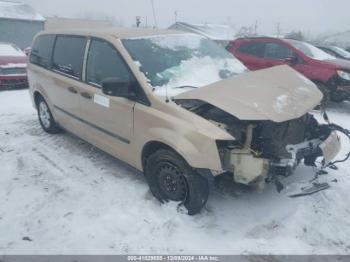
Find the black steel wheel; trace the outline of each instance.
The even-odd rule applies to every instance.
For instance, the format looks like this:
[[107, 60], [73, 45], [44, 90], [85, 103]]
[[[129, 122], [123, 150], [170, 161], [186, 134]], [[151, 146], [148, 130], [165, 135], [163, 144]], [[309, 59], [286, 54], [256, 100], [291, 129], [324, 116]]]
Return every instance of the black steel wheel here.
[[208, 200], [209, 192], [209, 184], [208, 180], [197, 173], [191, 168], [183, 158], [173, 151], [165, 149], [161, 149], [153, 154], [146, 160], [145, 175], [151, 191], [154, 196], [162, 203], [170, 201], [178, 202], [182, 205], [184, 205], [187, 210], [189, 215], [194, 215], [199, 213], [203, 208]]
[[166, 198], [168, 200], [179, 202], [184, 202], [188, 193], [188, 188], [187, 183], [185, 178], [182, 174], [178, 167], [169, 162], [170, 163], [164, 162], [160, 162], [157, 172], [158, 172], [158, 186], [162, 193]]

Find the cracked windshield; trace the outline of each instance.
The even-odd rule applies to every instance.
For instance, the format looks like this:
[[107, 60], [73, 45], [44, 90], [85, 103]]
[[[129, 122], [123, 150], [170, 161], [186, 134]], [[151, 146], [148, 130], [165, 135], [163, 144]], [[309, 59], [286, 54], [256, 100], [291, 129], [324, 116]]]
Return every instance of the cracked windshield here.
[[168, 35], [145, 38], [127, 39], [122, 42], [147, 79], [156, 94], [160, 96], [166, 96], [167, 93], [172, 96], [211, 84], [213, 83], [244, 72], [248, 69], [232, 55], [213, 41], [200, 37], [189, 34], [185, 35]]

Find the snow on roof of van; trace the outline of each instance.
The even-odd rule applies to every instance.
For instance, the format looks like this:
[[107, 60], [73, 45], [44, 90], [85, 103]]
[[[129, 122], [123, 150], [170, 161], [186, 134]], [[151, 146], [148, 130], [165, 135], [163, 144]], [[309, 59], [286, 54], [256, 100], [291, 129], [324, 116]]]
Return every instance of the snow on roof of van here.
[[0, 18], [13, 19], [19, 20], [40, 21], [45, 21], [45, 18], [34, 10], [32, 7], [26, 4], [18, 2], [8, 1], [0, 1]]
[[91, 28], [87, 29], [88, 28], [67, 29], [47, 30], [41, 33], [44, 34], [64, 34], [83, 35], [98, 36], [105, 35], [109, 35], [121, 39], [142, 38], [155, 36], [162, 35], [183, 34], [183, 32], [173, 30], [163, 29], [154, 29], [148, 28], [150, 29], [138, 28], [123, 28], [113, 27], [111, 28]]

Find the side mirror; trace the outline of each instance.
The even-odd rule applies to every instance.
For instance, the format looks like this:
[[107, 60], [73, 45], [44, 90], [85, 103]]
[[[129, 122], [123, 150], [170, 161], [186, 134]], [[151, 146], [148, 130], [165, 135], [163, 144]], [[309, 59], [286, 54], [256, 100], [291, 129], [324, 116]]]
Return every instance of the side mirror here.
[[118, 97], [129, 98], [131, 97], [130, 92], [130, 82], [128, 81], [122, 80], [119, 78], [107, 78], [109, 79], [105, 79], [102, 83], [102, 92], [107, 95], [110, 96]]
[[298, 57], [294, 55], [295, 56], [290, 56], [285, 59], [285, 62], [289, 64], [290, 65], [294, 65], [298, 63]]

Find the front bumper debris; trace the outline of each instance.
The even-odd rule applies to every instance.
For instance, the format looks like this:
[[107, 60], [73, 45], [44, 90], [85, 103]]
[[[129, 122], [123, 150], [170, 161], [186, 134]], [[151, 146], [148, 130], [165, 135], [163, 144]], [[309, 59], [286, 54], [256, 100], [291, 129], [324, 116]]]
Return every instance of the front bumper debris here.
[[276, 161], [271, 162], [270, 167], [270, 175], [290, 176], [295, 170], [298, 165], [302, 159], [312, 159], [308, 165], [313, 165], [314, 161], [319, 157], [324, 157], [322, 164], [324, 167], [331, 163], [332, 159], [333, 161], [340, 151], [341, 145], [340, 139], [335, 130], [328, 136], [328, 138], [323, 141], [320, 139], [315, 139], [308, 141], [295, 145], [288, 145], [286, 149], [291, 154], [291, 158], [287, 159], [283, 159]]
[[331, 163], [332, 159], [333, 161], [340, 151], [341, 147], [341, 142], [339, 137], [335, 131], [333, 131], [329, 137], [323, 142], [319, 146], [323, 153], [324, 159], [322, 163], [324, 167]]
[[288, 195], [290, 198], [294, 198], [306, 196], [310, 195], [326, 190], [330, 188], [330, 185], [327, 183], [323, 183], [313, 182], [313, 183], [301, 187], [298, 191]]

